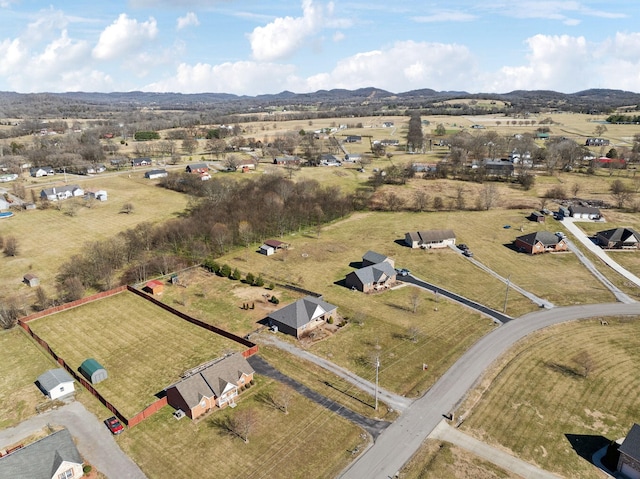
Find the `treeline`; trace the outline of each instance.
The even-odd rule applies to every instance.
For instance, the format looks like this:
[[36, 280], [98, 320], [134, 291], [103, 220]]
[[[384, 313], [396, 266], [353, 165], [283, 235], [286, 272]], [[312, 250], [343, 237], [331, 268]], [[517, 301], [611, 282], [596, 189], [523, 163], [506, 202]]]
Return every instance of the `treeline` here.
[[640, 124], [640, 115], [632, 115], [614, 114], [607, 117], [606, 121], [613, 124]]
[[351, 195], [346, 195], [338, 187], [324, 187], [314, 180], [293, 181], [277, 176], [265, 175], [257, 180], [239, 181], [215, 179], [205, 182], [199, 182], [202, 187], [199, 199], [193, 201], [185, 215], [156, 226], [143, 223], [110, 239], [86, 244], [82, 253], [74, 256], [62, 266], [57, 277], [60, 298], [71, 300], [81, 297], [86, 289], [107, 290], [119, 284], [135, 283], [222, 255], [235, 246], [249, 247], [258, 241], [311, 227], [319, 228], [326, 223], [349, 214], [358, 204]]

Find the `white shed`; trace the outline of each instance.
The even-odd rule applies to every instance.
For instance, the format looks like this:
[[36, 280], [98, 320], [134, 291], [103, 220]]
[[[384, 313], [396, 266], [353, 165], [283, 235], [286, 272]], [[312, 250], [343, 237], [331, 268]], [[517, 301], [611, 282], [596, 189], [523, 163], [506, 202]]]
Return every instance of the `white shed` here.
[[37, 381], [42, 391], [51, 399], [58, 399], [74, 392], [74, 381], [67, 371], [62, 368], [50, 370], [38, 377]]
[[275, 248], [272, 246], [266, 244], [262, 244], [260, 248], [260, 253], [268, 256], [273, 255], [275, 252]]

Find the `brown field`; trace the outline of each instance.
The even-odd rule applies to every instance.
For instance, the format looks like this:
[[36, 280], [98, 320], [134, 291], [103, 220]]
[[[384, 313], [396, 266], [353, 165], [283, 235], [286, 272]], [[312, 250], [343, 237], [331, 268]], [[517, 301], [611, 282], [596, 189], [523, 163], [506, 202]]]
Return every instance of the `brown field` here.
[[126, 416], [132, 416], [156, 400], [154, 395], [180, 378], [180, 373], [230, 351], [240, 351], [245, 348], [239, 344], [186, 322], [132, 293], [124, 292], [110, 297], [32, 321], [28, 324], [70, 367], [77, 369], [86, 358], [94, 358], [105, 367], [109, 375], [108, 379], [96, 385], [96, 389]]
[[[268, 394], [277, 385], [267, 378], [259, 377], [255, 386], [244, 392], [239, 399], [237, 408], [214, 412], [200, 421], [192, 422], [187, 418], [177, 421], [171, 416], [172, 408], [166, 408], [118, 438], [119, 444], [140, 466], [150, 479], [181, 477], [196, 477], [216, 479], [222, 477], [242, 477], [248, 479], [267, 478], [308, 478], [335, 477], [353, 458], [350, 451], [359, 446], [361, 451], [366, 441], [361, 435], [363, 431], [351, 423], [296, 394], [287, 414], [270, 407], [260, 398]], [[251, 409], [255, 413], [257, 420], [246, 444], [240, 439], [229, 434], [221, 424], [230, 414], [236, 414], [244, 409]]]
[[568, 478], [601, 478], [601, 473], [580, 455], [591, 454], [611, 441], [625, 436], [639, 414], [637, 370], [640, 359], [640, 323], [633, 318], [608, 319], [609, 326], [602, 326], [597, 319], [571, 323], [554, 327], [534, 334], [515, 347], [489, 372], [478, 389], [461, 409], [467, 417], [461, 428], [482, 440], [508, 450], [520, 458]]
[[0, 330], [0, 404], [5, 405], [1, 408], [0, 417], [0, 429], [11, 427], [36, 414], [35, 407], [40, 404], [48, 400], [36, 386], [35, 382], [39, 376], [48, 370], [59, 367], [50, 357], [19, 328], [6, 331]]

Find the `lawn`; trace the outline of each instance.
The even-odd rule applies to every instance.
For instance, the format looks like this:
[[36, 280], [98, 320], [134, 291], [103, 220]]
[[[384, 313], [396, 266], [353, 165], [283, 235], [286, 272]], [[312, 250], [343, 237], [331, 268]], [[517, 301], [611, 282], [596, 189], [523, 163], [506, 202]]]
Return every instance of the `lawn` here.
[[[14, 236], [18, 239], [19, 253], [16, 257], [0, 256], [0, 269], [3, 273], [1, 283], [4, 296], [19, 292], [24, 293], [27, 289], [21, 282], [24, 274], [33, 273], [40, 278], [42, 286], [53, 296], [55, 289], [55, 277], [61, 264], [75, 254], [80, 253], [85, 245], [90, 242], [110, 238], [125, 230], [143, 222], [157, 223], [170, 218], [183, 211], [189, 198], [181, 194], [157, 187], [154, 183], [144, 179], [142, 173], [132, 173], [130, 179], [127, 174], [90, 177], [76, 177], [67, 181], [72, 184], [77, 183], [84, 188], [102, 188], [108, 191], [108, 201], [94, 203], [91, 208], [86, 207], [84, 200], [72, 199], [60, 202], [48, 210], [19, 211], [10, 219], [2, 221], [0, 233], [3, 237]], [[132, 203], [135, 210], [130, 214], [123, 214], [119, 212], [125, 203]], [[76, 201], [82, 204], [73, 215], [67, 214], [71, 204]], [[38, 194], [42, 187], [37, 187]]]
[[0, 402], [3, 406], [0, 413], [0, 429], [11, 427], [36, 414], [35, 407], [40, 404], [48, 400], [36, 386], [35, 382], [40, 375], [47, 371], [58, 367], [54, 361], [23, 331], [19, 327], [4, 331], [0, 330]]
[[184, 321], [132, 293], [124, 292], [113, 296], [33, 321], [29, 323], [33, 331], [46, 341], [55, 352], [64, 359], [70, 367], [77, 369], [86, 358], [94, 358], [105, 367], [109, 375], [108, 379], [96, 385], [96, 389], [125, 415], [130, 417], [157, 399], [153, 396], [180, 378], [181, 373], [204, 362], [221, 356], [227, 352], [244, 350], [241, 345]]
[[488, 373], [478, 391], [473, 392], [461, 411], [471, 408], [462, 427], [467, 432], [491, 444], [507, 449], [520, 458], [565, 477], [586, 478], [598, 478], [603, 476], [585, 458], [608, 442], [625, 436], [632, 424], [637, 421], [640, 413], [640, 383], [636, 374], [640, 363], [640, 322], [630, 318], [607, 318], [609, 326], [602, 326], [598, 319], [564, 324], [536, 333], [516, 346]]
[[[268, 378], [258, 377], [256, 385], [242, 394], [235, 409], [217, 411], [194, 423], [187, 418], [177, 421], [171, 416], [172, 408], [166, 408], [118, 438], [118, 442], [127, 454], [132, 457], [150, 479], [193, 477], [217, 479], [223, 477], [242, 477], [247, 479], [268, 478], [320, 478], [335, 477], [354, 457], [350, 452], [357, 447], [361, 450], [366, 442], [361, 429], [337, 415], [296, 394], [286, 414], [271, 407], [262, 399], [278, 385]], [[228, 433], [224, 426], [225, 419], [248, 409], [252, 410], [256, 416], [255, 426], [250, 434], [248, 444]]]
[[520, 477], [478, 457], [467, 451], [447, 442], [428, 439], [401, 471], [401, 478], [406, 479], [439, 479], [443, 478], [458, 479], [476, 478], [489, 479], [499, 479], [508, 478], [515, 479]]

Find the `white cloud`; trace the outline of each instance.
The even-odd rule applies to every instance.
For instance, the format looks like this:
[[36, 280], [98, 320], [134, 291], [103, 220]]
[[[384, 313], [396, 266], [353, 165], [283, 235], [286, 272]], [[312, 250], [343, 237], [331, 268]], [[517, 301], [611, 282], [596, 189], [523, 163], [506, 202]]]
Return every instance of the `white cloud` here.
[[351, 23], [345, 20], [336, 20], [332, 18], [334, 7], [332, 1], [325, 6], [316, 4], [313, 0], [302, 0], [303, 17], [278, 17], [270, 23], [264, 26], [255, 28], [248, 36], [251, 46], [254, 59], [261, 61], [273, 61], [287, 58], [304, 45], [305, 41], [325, 28], [335, 28], [347, 26]]
[[101, 33], [97, 44], [93, 50], [93, 57], [100, 60], [109, 60], [129, 54], [142, 47], [148, 42], [156, 38], [158, 31], [156, 20], [152, 17], [147, 21], [141, 23], [134, 19], [130, 19], [126, 14], [120, 14], [117, 20], [110, 25]]
[[217, 92], [254, 95], [285, 90], [293, 75], [294, 67], [290, 65], [283, 65], [271, 63], [260, 63], [248, 61], [234, 62], [217, 65], [199, 63], [195, 65], [180, 64], [177, 69], [176, 75], [170, 78], [153, 83], [143, 88], [147, 91], [196, 93], [203, 92]]
[[474, 59], [466, 47], [452, 44], [405, 41], [396, 43], [389, 48], [361, 53], [341, 60], [331, 72], [318, 74], [308, 78], [301, 87], [306, 91], [314, 91], [318, 89], [376, 87], [396, 92], [422, 88], [430, 88], [447, 90], [464, 88], [470, 78], [477, 74]]
[[430, 15], [422, 16], [418, 16], [411, 18], [415, 21], [419, 23], [453, 22], [467, 22], [475, 20], [477, 17], [474, 15], [465, 12], [459, 11], [446, 10], [434, 13]]
[[179, 17], [177, 20], [177, 29], [180, 30], [189, 26], [199, 26], [200, 24], [199, 20], [196, 14], [192, 12], [188, 12], [184, 17]]
[[19, 70], [19, 66], [28, 58], [28, 51], [19, 39], [6, 39], [0, 43], [0, 74], [3, 75], [12, 74]]

